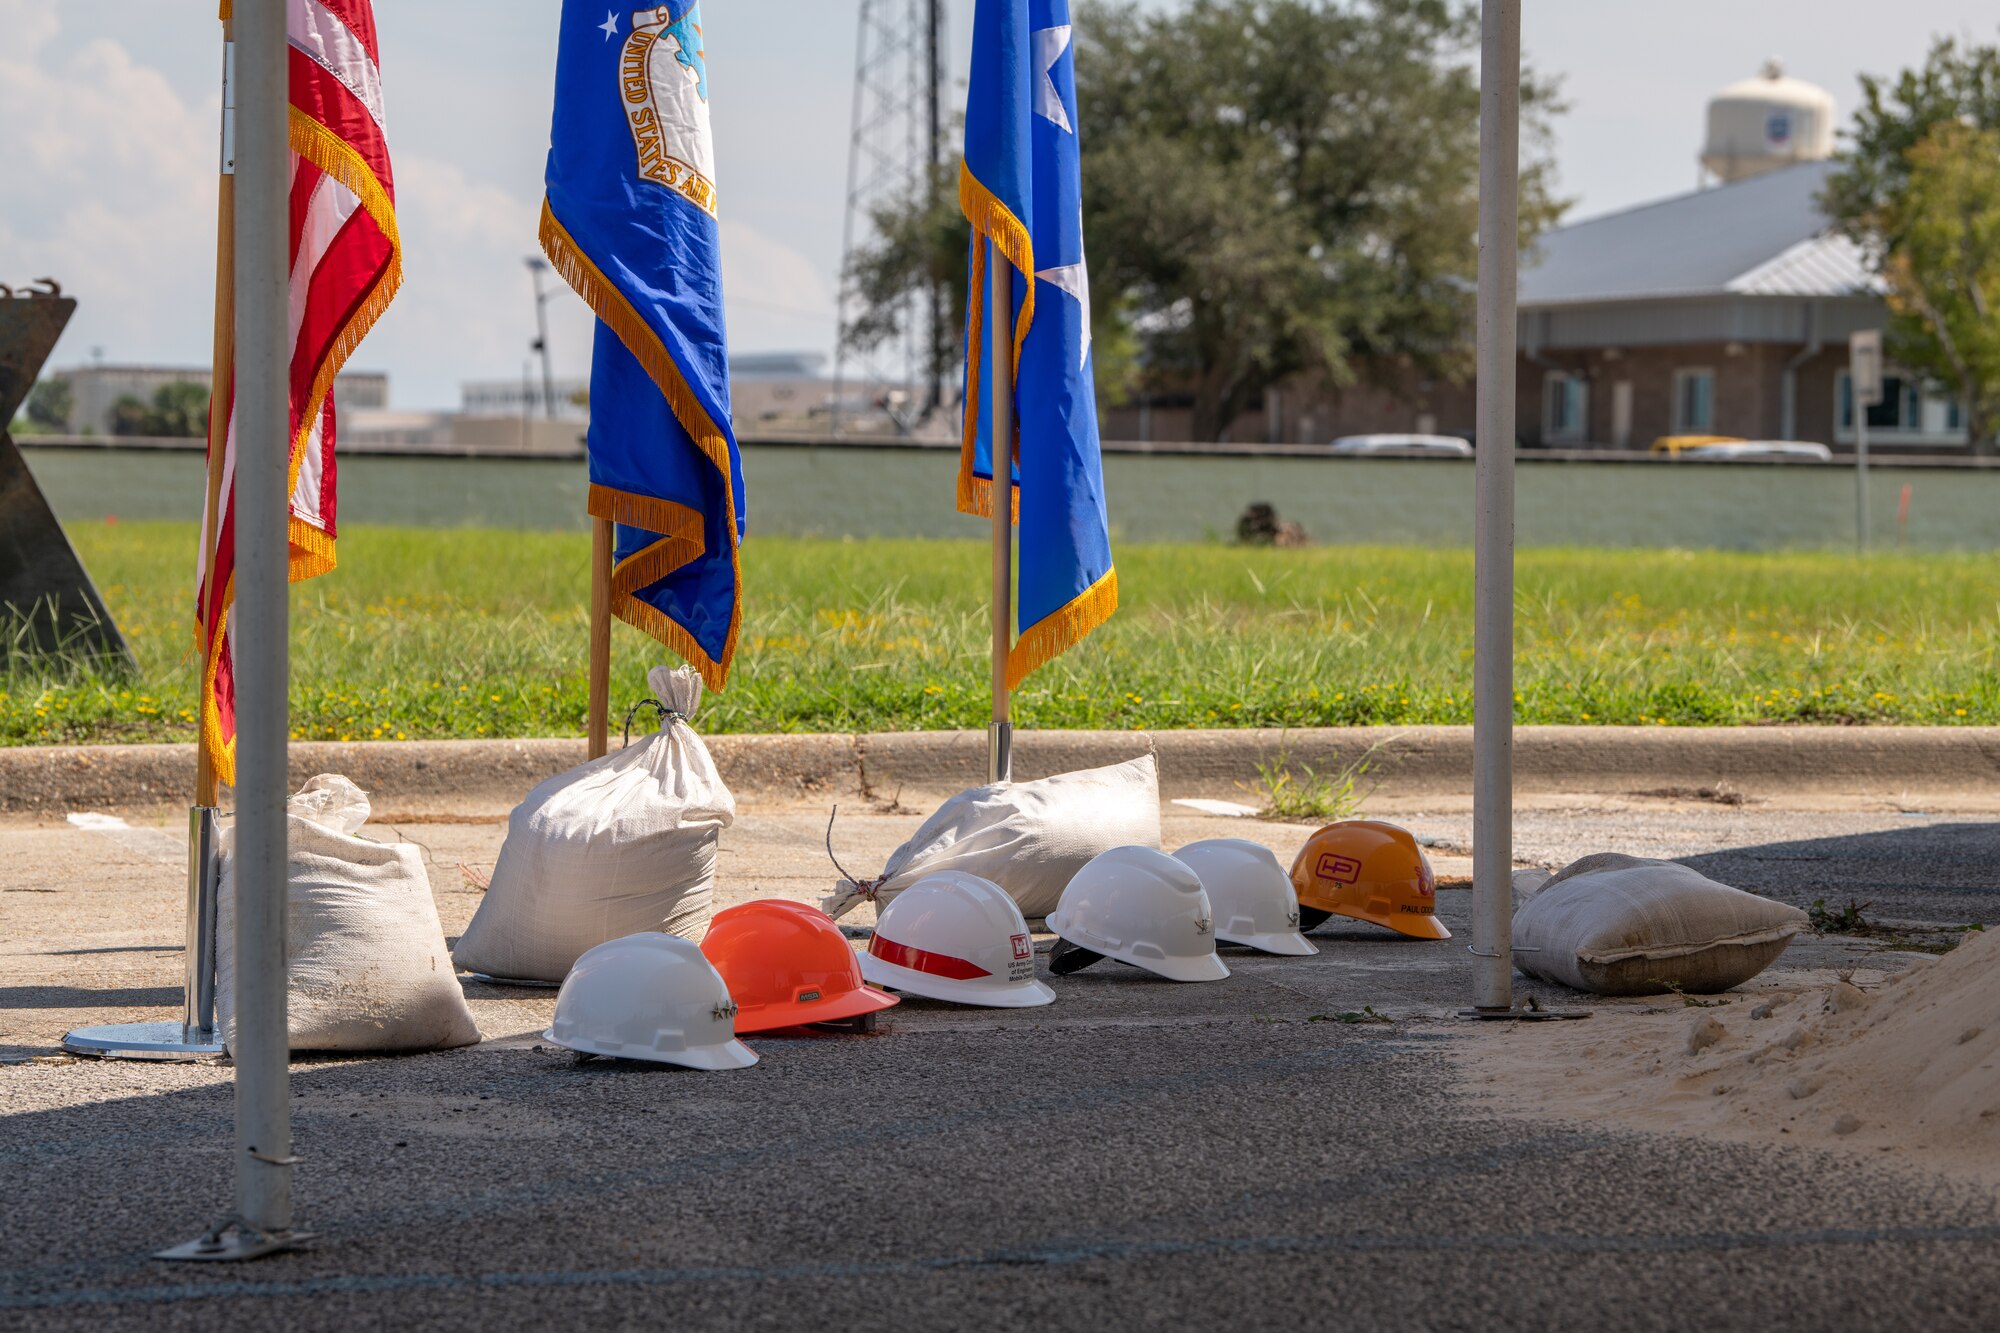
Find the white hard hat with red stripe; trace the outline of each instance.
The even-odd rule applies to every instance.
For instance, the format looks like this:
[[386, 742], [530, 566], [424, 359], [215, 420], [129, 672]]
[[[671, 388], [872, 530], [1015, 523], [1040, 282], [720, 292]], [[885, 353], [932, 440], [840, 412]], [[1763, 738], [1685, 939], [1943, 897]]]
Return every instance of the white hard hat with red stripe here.
[[944, 871], [922, 876], [882, 908], [868, 950], [861, 957], [861, 970], [868, 983], [908, 994], [962, 1004], [992, 1007], [1033, 1007], [1053, 1002], [1054, 992], [1035, 978], [1033, 946], [1024, 918], [1011, 896], [991, 881], [964, 872]]

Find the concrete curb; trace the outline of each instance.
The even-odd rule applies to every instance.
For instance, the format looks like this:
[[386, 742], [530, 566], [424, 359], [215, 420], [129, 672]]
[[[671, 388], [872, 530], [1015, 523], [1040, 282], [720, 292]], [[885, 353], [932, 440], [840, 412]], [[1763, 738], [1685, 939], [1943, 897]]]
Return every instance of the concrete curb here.
[[[1516, 732], [1516, 785], [1519, 792], [1612, 794], [1709, 787], [1756, 795], [1786, 793], [1885, 798], [2000, 788], [2000, 728], [1640, 728], [1528, 727]], [[1204, 796], [1253, 800], [1261, 766], [1281, 761], [1327, 774], [1370, 754], [1367, 784], [1384, 796], [1464, 795], [1470, 789], [1471, 729], [1464, 727], [1136, 732], [1061, 731], [1021, 733], [1015, 746], [1016, 777], [1024, 779], [1122, 761], [1151, 749], [1159, 758], [1163, 797]], [[978, 731], [844, 735], [723, 735], [706, 738], [726, 781], [741, 797], [778, 802], [904, 797], [904, 804], [923, 804], [984, 781], [986, 738]], [[294, 787], [318, 772], [341, 772], [375, 795], [377, 809], [448, 810], [457, 805], [512, 805], [535, 784], [584, 761], [584, 742], [572, 739], [293, 744], [289, 752]], [[183, 804], [193, 790], [195, 747], [184, 745], [0, 748], [0, 814], [59, 813], [93, 808]]]

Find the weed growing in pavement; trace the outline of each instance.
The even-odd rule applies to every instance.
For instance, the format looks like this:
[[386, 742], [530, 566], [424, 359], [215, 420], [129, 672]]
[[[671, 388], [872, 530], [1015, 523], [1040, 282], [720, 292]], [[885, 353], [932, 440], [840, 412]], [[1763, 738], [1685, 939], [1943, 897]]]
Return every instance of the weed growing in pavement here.
[[1858, 903], [1851, 899], [1845, 907], [1837, 909], [1828, 908], [1824, 898], [1814, 900], [1807, 910], [1809, 923], [1815, 932], [1820, 934], [1867, 935], [1875, 928], [1865, 919], [1864, 912], [1873, 903]]
[[[1644, 726], [1788, 723], [2000, 724], [2000, 567], [1985, 554], [1783, 553], [1524, 549], [1520, 554], [1516, 714], [1521, 722]], [[1082, 645], [1032, 674], [1013, 701], [1021, 729], [1459, 725], [1471, 721], [1471, 554], [1464, 550], [1400, 547], [1243, 548], [1219, 545], [1119, 545], [1120, 610]], [[302, 740], [581, 735], [587, 700], [585, 658], [589, 556], [586, 533], [347, 526], [336, 571], [293, 589], [291, 719]], [[744, 618], [728, 691], [705, 699], [697, 724], [705, 732], [827, 732], [984, 728], [988, 717], [988, 551], [983, 541], [752, 539], [743, 546]], [[78, 660], [0, 664], [0, 744], [191, 740], [196, 727], [191, 583], [195, 524], [73, 521], [67, 529], [140, 661], [136, 679]], [[672, 655], [623, 623], [614, 626], [614, 706], [621, 711], [643, 694], [643, 669]]]
[[1378, 746], [1371, 746], [1363, 755], [1332, 772], [1322, 773], [1306, 763], [1291, 764], [1287, 751], [1256, 766], [1265, 795], [1263, 816], [1272, 820], [1328, 822], [1349, 817], [1358, 812], [1365, 796], [1359, 784], [1371, 767]]

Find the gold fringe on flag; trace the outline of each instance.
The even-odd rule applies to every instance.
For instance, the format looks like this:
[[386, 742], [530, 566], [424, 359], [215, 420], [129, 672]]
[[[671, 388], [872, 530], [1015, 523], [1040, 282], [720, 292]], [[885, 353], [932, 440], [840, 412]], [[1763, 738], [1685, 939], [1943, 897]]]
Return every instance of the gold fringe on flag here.
[[[665, 538], [614, 566], [613, 581], [613, 614], [661, 641], [696, 668], [709, 690], [723, 691], [738, 639], [742, 613], [742, 573], [734, 517], [736, 511], [729, 442], [687, 382], [661, 340], [570, 236], [545, 200], [539, 229], [542, 248], [554, 267], [645, 368], [681, 424], [721, 476], [726, 507], [725, 528], [736, 586], [725, 644], [719, 660], [710, 657], [684, 626], [632, 595], [706, 551], [701, 515], [676, 503], [592, 485], [590, 513], [661, 534]], [[611, 511], [623, 506], [633, 515], [651, 515], [630, 521]]]
[[1008, 654], [1007, 675], [1009, 690], [1016, 689], [1031, 671], [1080, 642], [1114, 613], [1118, 604], [1118, 584], [1114, 566], [1075, 598], [1019, 635]]
[[[959, 512], [991, 518], [991, 481], [975, 475], [974, 459], [984, 380], [985, 306], [988, 285], [986, 247], [980, 241], [989, 240], [1027, 278], [1022, 306], [1015, 319], [1013, 379], [1017, 379], [1021, 349], [1034, 316], [1035, 298], [1033, 247], [1027, 227], [961, 163], [959, 194], [961, 209], [975, 230], [968, 298], [968, 364], [957, 504]], [[1010, 486], [1012, 521], [1019, 522], [1018, 486]], [[1015, 439], [1009, 442], [1007, 462], [1010, 468], [1018, 446], [1018, 419]], [[996, 440], [992, 471], [999, 476], [1001, 450]]]
[[[342, 327], [316, 371], [291, 444], [286, 495], [288, 507], [296, 486], [308, 441], [339, 371], [391, 302], [402, 282], [402, 248], [391, 197], [366, 161], [348, 144], [296, 106], [288, 106], [288, 141], [291, 150], [354, 193], [391, 248], [389, 262]], [[233, 572], [223, 592], [223, 612], [212, 642], [204, 643], [200, 698], [202, 739], [221, 783], [234, 785], [234, 738], [224, 742], [215, 695], [216, 678], [235, 598]], [[335, 536], [288, 512], [288, 582], [299, 582], [333, 570], [337, 564]], [[221, 17], [226, 23], [231, 17], [229, 0], [222, 0]]]

